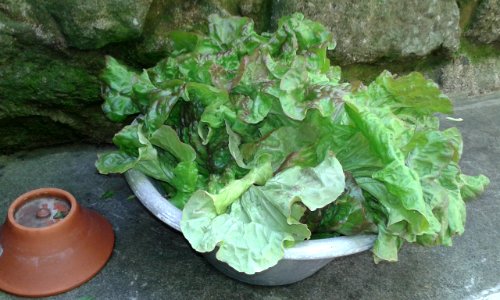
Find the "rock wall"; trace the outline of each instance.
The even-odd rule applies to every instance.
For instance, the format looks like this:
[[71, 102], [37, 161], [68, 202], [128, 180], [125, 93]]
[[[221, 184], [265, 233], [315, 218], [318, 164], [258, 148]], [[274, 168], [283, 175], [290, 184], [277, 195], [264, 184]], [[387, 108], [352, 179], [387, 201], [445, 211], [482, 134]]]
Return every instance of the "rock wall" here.
[[368, 82], [385, 68], [400, 74], [419, 69], [441, 84], [445, 91], [453, 93], [458, 90], [472, 94], [482, 93], [500, 89], [500, 0], [356, 0], [158, 0], [103, 0], [99, 1], [57, 0], [0, 0], [0, 154], [21, 149], [76, 141], [107, 142], [122, 125], [108, 122], [99, 109], [101, 104], [99, 74], [103, 66], [105, 55], [112, 55], [138, 68], [150, 66], [169, 54], [168, 33], [174, 30], [207, 31], [207, 15], [214, 13], [225, 15], [241, 15], [253, 18], [258, 31], [273, 30], [281, 16], [300, 11], [309, 18], [322, 22], [334, 32], [337, 42], [337, 49], [329, 54], [333, 61], [344, 68], [343, 80]]
[[273, 4], [273, 24], [281, 17], [299, 11], [308, 17], [321, 22], [331, 30], [336, 38], [337, 45], [334, 57], [342, 63], [374, 62], [382, 58], [404, 58], [414, 56], [425, 56], [440, 48], [452, 54], [459, 48], [459, 9], [457, 3], [453, 0], [435, 0], [431, 1], [413, 0], [402, 1], [398, 0], [367, 0], [363, 1], [341, 0], [334, 1], [328, 0], [275, 0]]

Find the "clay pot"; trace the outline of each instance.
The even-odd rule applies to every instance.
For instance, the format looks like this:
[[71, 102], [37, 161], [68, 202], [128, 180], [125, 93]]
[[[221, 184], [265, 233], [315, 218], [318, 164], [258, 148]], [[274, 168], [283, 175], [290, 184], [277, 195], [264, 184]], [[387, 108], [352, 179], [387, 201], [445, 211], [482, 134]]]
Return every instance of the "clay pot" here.
[[111, 255], [114, 243], [114, 234], [110, 223], [96, 212], [81, 207], [70, 193], [63, 190], [52, 188], [42, 188], [23, 194], [14, 201], [9, 208], [7, 218], [0, 230], [0, 289], [13, 294], [24, 296], [48, 296], [64, 292], [78, 286], [92, 278], [105, 264]]

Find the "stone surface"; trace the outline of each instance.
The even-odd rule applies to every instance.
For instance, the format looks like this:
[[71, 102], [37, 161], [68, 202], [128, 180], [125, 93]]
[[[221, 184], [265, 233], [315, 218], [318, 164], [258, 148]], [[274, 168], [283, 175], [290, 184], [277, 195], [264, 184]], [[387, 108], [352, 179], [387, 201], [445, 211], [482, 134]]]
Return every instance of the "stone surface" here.
[[273, 17], [272, 24], [276, 24], [279, 17], [296, 12], [300, 12], [311, 19], [321, 22], [331, 29], [337, 42], [337, 47], [333, 54], [334, 58], [344, 63], [363, 62], [372, 62], [384, 57], [395, 58], [417, 56], [423, 56], [441, 48], [447, 51], [452, 52], [458, 49], [459, 41], [459, 10], [456, 2], [452, 0], [413, 0], [409, 1], [389, 0], [382, 1], [378, 0], [360, 1], [342, 0], [338, 1], [322, 0], [273, 0]]
[[476, 95], [485, 93], [489, 93], [493, 91], [500, 90], [500, 56], [496, 57], [490, 57], [484, 58], [478, 61], [470, 60], [466, 55], [462, 55], [452, 60], [448, 65], [442, 67], [439, 78], [438, 80], [443, 91], [448, 94], [459, 93], [465, 93], [469, 95]]
[[[44, 149], [0, 157], [0, 220], [4, 219], [9, 203], [21, 194], [31, 189], [47, 186], [63, 188], [72, 193], [83, 206], [96, 210], [110, 220], [116, 233], [116, 244], [110, 261], [98, 275], [82, 286], [52, 299], [254, 299], [274, 300], [279, 299], [443, 299], [486, 299], [491, 300], [500, 298], [500, 238], [497, 225], [500, 221], [500, 175], [497, 161], [500, 156], [500, 127], [491, 124], [497, 124], [500, 113], [500, 94], [477, 98], [455, 99], [456, 108], [453, 117], [462, 118], [462, 123], [443, 119], [444, 127], [459, 126], [464, 138], [464, 153], [461, 163], [463, 171], [468, 174], [484, 173], [490, 178], [491, 184], [481, 198], [467, 204], [467, 223], [464, 235], [454, 239], [453, 247], [426, 248], [404, 244], [398, 263], [382, 263], [376, 266], [369, 252], [336, 260], [311, 277], [293, 285], [278, 287], [266, 287], [252, 286], [229, 279], [214, 269], [199, 255], [192, 251], [182, 235], [167, 227], [150, 214], [138, 201], [130, 198], [132, 194], [122, 176], [102, 176], [97, 174], [93, 165], [96, 158], [96, 153], [110, 149], [84, 145], [78, 145]], [[0, 292], [0, 299], [22, 299]]]
[[496, 42], [500, 43], [500, 0], [482, 0], [479, 4], [476, 10], [469, 28], [465, 35], [476, 40], [483, 43], [492, 43]]
[[141, 35], [146, 15], [152, 0], [109, 0], [91, 1], [69, 0], [62, 1], [56, 0], [50, 0], [45, 2], [46, 7], [50, 13], [58, 23], [69, 45], [81, 49], [95, 49], [100, 48], [108, 44], [127, 40], [137, 38]]

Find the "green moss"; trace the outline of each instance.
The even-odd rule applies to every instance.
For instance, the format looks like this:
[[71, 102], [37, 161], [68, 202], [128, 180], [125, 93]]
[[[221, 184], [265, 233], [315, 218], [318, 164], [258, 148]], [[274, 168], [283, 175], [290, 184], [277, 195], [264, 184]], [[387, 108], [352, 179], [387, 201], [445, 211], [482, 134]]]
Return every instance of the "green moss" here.
[[462, 38], [461, 41], [460, 48], [457, 54], [460, 55], [464, 55], [468, 57], [472, 63], [483, 61], [483, 59], [493, 57], [500, 57], [500, 45], [488, 44], [477, 44], [472, 42], [465, 38]]
[[67, 55], [62, 53], [56, 53], [46, 48], [28, 47], [14, 42], [12, 48], [0, 48], [1, 65], [0, 70], [0, 125], [0, 152], [12, 151], [67, 142], [86, 140], [96, 142], [109, 141], [118, 127], [105, 118], [101, 110], [100, 83], [97, 76], [103, 64], [103, 56], [95, 52], [68, 51]]
[[[68, 37], [62, 35], [60, 26], [44, 7], [49, 4], [60, 5], [54, 0], [43, 4], [29, 0], [8, 0], [0, 9], [0, 152], [12, 151], [73, 141], [109, 142], [113, 135], [121, 126], [106, 119], [100, 108], [102, 101], [100, 96], [101, 84], [98, 75], [104, 65], [104, 54], [110, 53], [106, 49], [81, 51], [68, 46]], [[130, 44], [110, 45], [118, 53], [124, 53], [121, 58], [129, 52]], [[79, 5], [78, 1], [71, 1], [73, 5]], [[100, 37], [105, 36], [96, 32]], [[112, 39], [107, 42], [116, 41]]]
[[[52, 56], [50, 53], [39, 53], [32, 49], [25, 52], [23, 48], [19, 48], [17, 54], [7, 56], [9, 63], [5, 63], [0, 70], [0, 76], [2, 79], [0, 82], [0, 98], [18, 103], [31, 102], [47, 105], [56, 105], [61, 107], [59, 108], [81, 106], [90, 103], [100, 101], [100, 84], [96, 75], [100, 68], [99, 64], [96, 66], [88, 65], [84, 66], [80, 64], [78, 58], [66, 59]], [[89, 62], [89, 57], [85, 56], [80, 58], [87, 63]], [[99, 59], [103, 61], [103, 57], [90, 57], [90, 59]]]
[[374, 80], [380, 73], [383, 69], [381, 66], [373, 64], [351, 64], [342, 67], [342, 80], [346, 82], [350, 82], [352, 83], [357, 81], [361, 81], [366, 84]]
[[354, 83], [360, 81], [367, 84], [374, 80], [382, 71], [387, 70], [394, 74], [403, 75], [415, 71], [423, 72], [434, 77], [432, 74], [440, 66], [446, 64], [448, 60], [448, 56], [439, 50], [426, 57], [422, 58], [418, 57], [408, 58], [404, 60], [398, 60], [389, 58], [383, 59], [375, 63], [360, 63], [341, 66], [342, 70], [342, 81]]

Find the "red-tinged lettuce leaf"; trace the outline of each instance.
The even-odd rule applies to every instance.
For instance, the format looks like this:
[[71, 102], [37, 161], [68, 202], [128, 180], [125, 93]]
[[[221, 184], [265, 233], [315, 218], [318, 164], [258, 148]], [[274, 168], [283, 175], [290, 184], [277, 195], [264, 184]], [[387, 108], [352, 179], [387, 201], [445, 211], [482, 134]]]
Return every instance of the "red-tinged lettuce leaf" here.
[[318, 233], [337, 233], [343, 235], [351, 235], [367, 233], [377, 233], [377, 230], [372, 213], [368, 206], [362, 190], [350, 175], [348, 176], [345, 183], [346, 187], [344, 192], [337, 200], [323, 208], [315, 211], [307, 211], [302, 220], [307, 223], [311, 231]]

